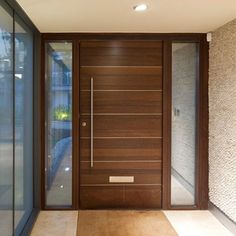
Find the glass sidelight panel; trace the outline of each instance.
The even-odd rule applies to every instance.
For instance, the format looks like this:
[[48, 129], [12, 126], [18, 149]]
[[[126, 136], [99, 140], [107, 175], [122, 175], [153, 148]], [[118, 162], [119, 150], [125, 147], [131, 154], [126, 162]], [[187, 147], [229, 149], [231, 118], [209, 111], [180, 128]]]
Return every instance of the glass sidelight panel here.
[[72, 43], [68, 42], [63, 42], [51, 42], [46, 44], [46, 88], [45, 95], [46, 93], [45, 107], [47, 116], [46, 127], [45, 148], [46, 146], [45, 160], [46, 206], [72, 206]]
[[33, 210], [33, 36], [32, 31], [28, 28], [24, 22], [10, 6], [1, 1], [0, 4], [0, 236], [16, 236], [21, 235], [24, 228]]
[[15, 206], [14, 220], [15, 226], [15, 235], [19, 235], [27, 221], [33, 208], [33, 149], [32, 151], [33, 143], [33, 36], [30, 30], [20, 18], [16, 16], [15, 20], [15, 97], [15, 137], [15, 184], [14, 188], [15, 192], [14, 202]]
[[13, 19], [12, 14], [10, 9], [1, 2], [0, 5], [0, 236], [9, 236], [13, 235], [13, 218], [12, 220], [13, 212], [13, 158], [13, 113], [14, 115], [13, 106], [13, 38]]
[[196, 166], [196, 145], [195, 147], [196, 139], [196, 88], [198, 79], [199, 63], [199, 47], [198, 43], [173, 43], [172, 46], [172, 133], [171, 156], [171, 205], [195, 205], [195, 196], [196, 182], [195, 178]]

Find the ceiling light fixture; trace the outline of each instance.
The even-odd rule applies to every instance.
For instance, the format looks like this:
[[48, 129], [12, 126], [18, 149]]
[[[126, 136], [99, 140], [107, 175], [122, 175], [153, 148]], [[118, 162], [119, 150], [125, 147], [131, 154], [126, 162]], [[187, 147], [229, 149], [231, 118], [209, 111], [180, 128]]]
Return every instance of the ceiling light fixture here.
[[136, 5], [133, 7], [134, 11], [143, 11], [147, 10], [148, 7], [147, 4], [140, 4]]

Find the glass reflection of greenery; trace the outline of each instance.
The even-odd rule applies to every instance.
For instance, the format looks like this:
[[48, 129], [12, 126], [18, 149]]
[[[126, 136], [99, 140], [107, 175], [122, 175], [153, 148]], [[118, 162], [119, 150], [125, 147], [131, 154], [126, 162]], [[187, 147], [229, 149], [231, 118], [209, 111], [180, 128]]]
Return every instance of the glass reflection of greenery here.
[[71, 108], [70, 106], [60, 105], [56, 107], [53, 112], [54, 120], [59, 121], [70, 121], [71, 119], [71, 115], [72, 113]]

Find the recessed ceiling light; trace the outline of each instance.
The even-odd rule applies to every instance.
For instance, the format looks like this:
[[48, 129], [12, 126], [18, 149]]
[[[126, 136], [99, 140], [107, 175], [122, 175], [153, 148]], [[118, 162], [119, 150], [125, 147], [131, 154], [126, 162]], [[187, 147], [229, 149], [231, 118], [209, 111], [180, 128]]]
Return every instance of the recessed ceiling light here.
[[134, 11], [143, 11], [147, 10], [148, 7], [147, 4], [140, 4], [136, 5], [133, 7]]

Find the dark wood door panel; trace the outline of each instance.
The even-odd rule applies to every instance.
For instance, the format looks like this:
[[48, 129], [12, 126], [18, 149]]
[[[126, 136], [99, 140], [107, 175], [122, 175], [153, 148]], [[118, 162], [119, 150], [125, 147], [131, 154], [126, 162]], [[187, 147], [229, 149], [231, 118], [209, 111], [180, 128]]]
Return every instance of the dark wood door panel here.
[[81, 41], [80, 43], [80, 47], [83, 48], [83, 47], [88, 48], [130, 48], [159, 48], [160, 51], [162, 51], [162, 41], [160, 40], [144, 41], [146, 40], [99, 40], [101, 41], [98, 40], [94, 41]]
[[98, 171], [102, 171], [102, 173], [107, 172], [108, 170], [109, 173], [115, 171], [119, 171], [117, 172], [122, 173], [122, 171], [125, 173], [127, 173], [127, 171], [136, 171], [140, 172], [153, 171], [161, 170], [162, 166], [162, 163], [159, 161], [153, 161], [147, 162], [147, 161], [127, 162], [118, 162], [114, 161], [110, 162], [109, 161], [105, 162], [94, 162], [94, 165], [91, 169], [89, 160], [84, 162], [81, 162], [81, 170], [88, 170], [90, 174], [91, 173], [95, 173]]
[[[162, 139], [153, 139], [151, 138], [147, 139], [143, 139], [139, 138], [137, 139], [94, 139], [94, 160], [99, 161], [117, 161], [148, 160], [162, 160]], [[80, 144], [80, 159], [83, 161], [90, 161], [90, 139], [81, 139]]]
[[95, 185], [95, 186], [100, 184], [113, 185], [119, 185], [123, 183], [121, 183], [113, 184], [109, 182], [109, 177], [112, 176], [120, 176], [118, 177], [129, 176], [134, 177], [134, 182], [127, 185], [131, 186], [134, 184], [157, 184], [161, 185], [161, 174], [160, 170], [152, 171], [146, 171], [142, 173], [137, 173], [137, 171], [115, 171], [107, 173], [106, 172], [101, 170], [99, 171], [95, 171], [91, 173], [87, 170], [81, 170], [82, 177], [81, 178], [81, 185]]
[[90, 78], [93, 77], [94, 79], [94, 90], [162, 90], [162, 67], [81, 67], [80, 72], [80, 82], [81, 90], [90, 90]]
[[162, 200], [162, 190], [161, 186], [125, 186], [125, 200], [124, 200], [126, 207], [133, 208], [161, 208]]
[[80, 181], [82, 185], [91, 184], [110, 184], [109, 179], [110, 176], [133, 176], [135, 181], [129, 184], [161, 184], [161, 176], [162, 164], [160, 161], [148, 162], [142, 161], [144, 162], [95, 162], [93, 167], [90, 166], [90, 162], [81, 162], [80, 170], [82, 175]]
[[87, 186], [81, 187], [80, 202], [81, 208], [90, 209], [102, 209], [100, 208], [106, 209], [113, 208], [111, 209], [118, 208], [135, 208], [139, 209], [152, 208], [161, 208], [161, 186], [123, 186]]
[[[88, 41], [80, 43], [80, 183], [81, 187], [80, 194], [81, 207], [94, 209], [99, 208], [161, 208], [162, 172], [162, 54], [162, 41], [107, 41]], [[93, 78], [93, 159], [93, 165], [91, 169], [91, 128], [90, 124], [91, 120], [90, 112], [91, 104], [91, 78]]]
[[123, 187], [113, 186], [104, 187], [102, 186], [81, 186], [80, 189], [80, 207], [83, 209], [99, 209], [112, 208], [112, 209], [116, 208], [120, 208], [124, 206], [124, 199], [123, 195], [124, 189]]
[[[99, 115], [94, 117], [94, 138], [99, 137], [162, 137], [162, 116], [158, 115], [131, 115], [133, 116], [127, 115]], [[81, 122], [86, 122], [86, 126], [81, 128], [80, 133], [81, 131], [81, 137], [90, 137], [90, 116], [86, 115], [81, 115]]]
[[[98, 113], [162, 113], [162, 93], [158, 91], [117, 91], [95, 91], [93, 97], [94, 95], [94, 108], [93, 110], [95, 114]], [[81, 91], [81, 98], [82, 102], [80, 105], [80, 109], [81, 113], [90, 113], [90, 91]]]
[[125, 41], [99, 41], [101, 42], [81, 42], [80, 49], [80, 65], [83, 66], [158, 66], [162, 65], [162, 42], [153, 42], [150, 44], [144, 41], [134, 42], [133, 43]]

